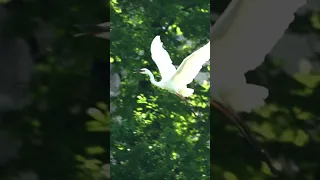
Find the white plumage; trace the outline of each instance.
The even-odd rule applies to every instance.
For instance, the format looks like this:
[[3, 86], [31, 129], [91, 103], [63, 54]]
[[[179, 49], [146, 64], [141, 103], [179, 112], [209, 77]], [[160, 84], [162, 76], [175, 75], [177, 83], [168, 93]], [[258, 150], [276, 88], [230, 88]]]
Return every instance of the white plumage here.
[[282, 1], [276, 0], [233, 0], [211, 29], [211, 70], [211, 97], [215, 100], [230, 107], [234, 110], [238, 112], [242, 111], [249, 112], [253, 109], [263, 105], [265, 100], [268, 96], [268, 89], [263, 87], [251, 84], [247, 84], [244, 74], [249, 71], [254, 69], [262, 64], [265, 58], [266, 54], [270, 52], [275, 44], [279, 40], [294, 18], [294, 12], [306, 2], [306, 0], [286, 0]]
[[161, 81], [170, 79], [175, 73], [176, 72], [176, 68], [175, 67], [172, 63], [172, 61], [169, 54], [168, 53], [163, 47], [163, 43], [161, 41], [160, 36], [156, 36], [152, 41], [150, 50], [151, 52], [151, 56], [153, 60], [156, 64], [158, 68], [161, 75], [162, 79]]
[[177, 70], [173, 64], [167, 51], [163, 48], [163, 44], [161, 41], [160, 36], [156, 36], [153, 40], [151, 44], [151, 53], [153, 61], [155, 62], [159, 70], [162, 77], [161, 81], [156, 82], [152, 73], [148, 69], [144, 68], [140, 70], [140, 73], [149, 75], [150, 79], [150, 82], [160, 88], [165, 89], [170, 92], [176, 94], [181, 97], [188, 97], [192, 95], [194, 91], [193, 89], [187, 88], [187, 84], [191, 83], [192, 81], [201, 69], [204, 63], [210, 59], [210, 41], [205, 45], [184, 59], [180, 65]]

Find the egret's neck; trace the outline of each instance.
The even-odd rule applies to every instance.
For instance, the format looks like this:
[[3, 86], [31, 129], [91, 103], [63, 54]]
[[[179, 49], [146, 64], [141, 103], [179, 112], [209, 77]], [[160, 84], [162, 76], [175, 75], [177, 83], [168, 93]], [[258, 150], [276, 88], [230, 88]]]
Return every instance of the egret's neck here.
[[151, 71], [146, 71], [146, 74], [149, 76], [150, 80], [151, 83], [156, 86], [161, 87], [161, 83], [156, 81], [155, 80], [154, 76]]

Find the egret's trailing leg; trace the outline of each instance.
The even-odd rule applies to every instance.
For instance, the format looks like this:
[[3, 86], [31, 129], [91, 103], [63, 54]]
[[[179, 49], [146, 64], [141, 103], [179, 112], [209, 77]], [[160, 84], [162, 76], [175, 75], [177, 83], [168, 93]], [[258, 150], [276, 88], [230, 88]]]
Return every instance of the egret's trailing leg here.
[[181, 95], [177, 93], [176, 94], [177, 96], [181, 98], [184, 102], [186, 102], [187, 105], [192, 112], [195, 116], [195, 117], [199, 117], [198, 116], [195, 112], [191, 107], [186, 99]]
[[247, 140], [253, 149], [261, 155], [263, 156], [265, 161], [268, 165], [273, 174], [277, 174], [280, 172], [279, 171], [275, 169], [270, 156], [264, 149], [260, 147], [252, 134], [252, 132], [245, 122], [242, 121], [240, 117], [236, 115], [237, 114], [228, 109], [223, 107], [217, 103], [211, 100], [210, 99], [210, 104], [214, 107], [216, 108], [224, 114], [230, 120], [234, 123], [239, 131]]

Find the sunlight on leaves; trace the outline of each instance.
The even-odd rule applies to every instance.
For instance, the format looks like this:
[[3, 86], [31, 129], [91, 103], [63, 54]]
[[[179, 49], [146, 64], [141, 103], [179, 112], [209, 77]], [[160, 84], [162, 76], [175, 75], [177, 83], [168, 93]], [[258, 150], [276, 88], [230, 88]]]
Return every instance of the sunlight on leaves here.
[[320, 28], [320, 18], [319, 13], [315, 13], [317, 12], [313, 13], [312, 12], [311, 21], [312, 25], [314, 28], [319, 30]]
[[101, 121], [105, 121], [106, 119], [106, 115], [99, 110], [100, 109], [94, 108], [89, 108], [87, 112], [88, 116], [89, 115], [96, 120]]
[[276, 135], [273, 129], [273, 127], [271, 123], [269, 122], [264, 122], [259, 126], [254, 126], [253, 129], [254, 131], [258, 132], [264, 136], [265, 137], [269, 139], [275, 139], [276, 137]]
[[293, 142], [295, 138], [294, 137], [294, 131], [291, 129], [286, 129], [284, 130], [283, 130], [282, 134], [281, 132], [280, 140], [284, 142]]
[[100, 146], [96, 146], [92, 147], [88, 147], [86, 148], [86, 152], [90, 155], [97, 155], [101, 154], [105, 152], [104, 148]]
[[306, 112], [302, 111], [302, 109], [298, 107], [293, 107], [293, 111], [298, 119], [301, 120], [308, 120], [313, 118], [314, 116], [312, 113], [308, 112]]
[[273, 113], [279, 111], [279, 107], [277, 105], [271, 104], [266, 104], [266, 105], [256, 110], [255, 111], [261, 116], [265, 118], [270, 118]]
[[309, 136], [302, 130], [298, 130], [296, 136], [294, 143], [298, 146], [304, 146], [309, 140]]
[[118, 13], [122, 13], [122, 10], [119, 8], [117, 0], [111, 0], [110, 3], [112, 10], [113, 8], [115, 12]]
[[[93, 120], [87, 122], [87, 124], [86, 124], [89, 131], [94, 132], [98, 132], [109, 131], [110, 127], [110, 121], [108, 109], [106, 104], [101, 102], [97, 102], [97, 107], [101, 107], [99, 109], [97, 108], [90, 108], [87, 110], [87, 114], [93, 118]], [[105, 112], [102, 112], [103, 108]]]
[[6, 4], [12, 0], [0, 0], [0, 4]]
[[314, 75], [299, 73], [297, 73], [293, 75], [297, 81], [298, 80], [301, 83], [312, 89], [316, 87], [316, 85], [320, 83], [320, 75]]
[[272, 173], [268, 165], [264, 162], [262, 162], [262, 164], [261, 171], [269, 175], [272, 175]]
[[224, 175], [225, 180], [238, 180], [236, 176], [234, 176], [236, 175], [231, 172], [226, 171], [225, 170]]

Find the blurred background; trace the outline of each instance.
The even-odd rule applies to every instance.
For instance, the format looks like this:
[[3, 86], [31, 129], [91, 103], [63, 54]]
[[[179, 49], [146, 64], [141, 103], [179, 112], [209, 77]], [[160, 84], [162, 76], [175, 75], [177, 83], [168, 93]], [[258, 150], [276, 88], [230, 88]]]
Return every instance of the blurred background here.
[[102, 1], [39, 1], [11, 0], [13, 1], [1, 1], [0, 10], [0, 159], [0, 179], [5, 180], [9, 179], [34, 180], [42, 179], [49, 180], [57, 179], [62, 180], [83, 179], [108, 179], [109, 161], [109, 141], [108, 115], [109, 83], [108, 78], [109, 40], [87, 35], [74, 37], [75, 34], [85, 32], [88, 27], [92, 27], [96, 24], [109, 21], [109, 3]]
[[206, 0], [191, 1], [149, 0], [125, 0], [121, 1], [111, 0], [111, 38], [110, 57], [111, 69], [110, 73], [111, 119], [111, 179], [131, 180], [170, 179], [190, 180], [209, 179], [210, 171], [210, 149], [209, 102], [208, 65], [203, 68], [196, 81], [188, 86], [195, 89], [195, 95], [190, 98], [189, 102], [193, 109], [200, 114], [196, 118], [186, 104], [175, 95], [154, 86], [149, 82], [149, 77], [141, 74], [133, 74], [134, 69], [148, 68], [153, 72], [157, 81], [161, 80], [157, 67], [151, 58], [150, 47], [152, 40], [156, 35], [160, 35], [165, 48], [169, 53], [174, 65], [180, 65], [184, 58], [208, 42], [210, 31], [210, 2]]
[[[262, 147], [268, 151], [276, 166], [281, 169], [281, 174], [277, 177], [272, 176], [269, 169], [266, 164], [252, 149], [245, 139], [239, 135], [233, 124], [232, 124], [216, 110], [212, 109], [211, 114], [212, 153], [211, 174], [212, 179], [238, 180], [257, 179], [302, 179], [311, 180], [320, 179], [320, 124], [319, 111], [320, 93], [319, 54], [320, 50], [319, 31], [320, 16], [319, 15], [320, 1], [314, 0], [308, 0], [308, 4], [299, 9], [296, 14], [294, 21], [284, 35], [266, 58], [264, 64], [255, 70], [246, 74], [248, 82], [266, 86], [269, 90], [270, 95], [267, 100], [267, 105], [251, 114], [241, 114], [241, 116], [253, 131]], [[211, 2], [211, 23], [213, 24], [226, 8], [230, 0], [215, 0]]]

